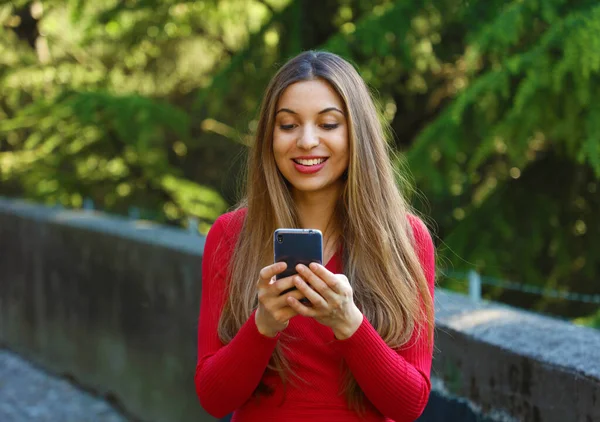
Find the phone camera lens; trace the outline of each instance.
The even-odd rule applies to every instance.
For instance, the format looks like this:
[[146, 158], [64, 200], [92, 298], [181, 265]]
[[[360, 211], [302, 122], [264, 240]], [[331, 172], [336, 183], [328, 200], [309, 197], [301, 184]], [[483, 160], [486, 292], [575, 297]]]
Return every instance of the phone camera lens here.
[[278, 233], [277, 238], [278, 243], [283, 243], [283, 235], [279, 234]]

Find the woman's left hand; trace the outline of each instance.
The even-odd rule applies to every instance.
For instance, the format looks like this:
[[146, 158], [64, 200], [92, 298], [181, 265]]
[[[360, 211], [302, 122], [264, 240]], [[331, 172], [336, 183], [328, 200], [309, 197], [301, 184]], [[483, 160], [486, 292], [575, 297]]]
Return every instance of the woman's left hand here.
[[341, 340], [349, 338], [359, 327], [363, 320], [363, 315], [354, 302], [352, 288], [346, 276], [342, 274], [334, 274], [320, 264], [312, 263], [310, 268], [300, 264], [296, 268], [298, 273], [293, 280], [295, 285], [311, 303], [312, 307], [306, 306], [293, 297], [288, 297], [288, 303], [295, 311], [304, 316], [311, 317], [332, 329], [336, 338]]

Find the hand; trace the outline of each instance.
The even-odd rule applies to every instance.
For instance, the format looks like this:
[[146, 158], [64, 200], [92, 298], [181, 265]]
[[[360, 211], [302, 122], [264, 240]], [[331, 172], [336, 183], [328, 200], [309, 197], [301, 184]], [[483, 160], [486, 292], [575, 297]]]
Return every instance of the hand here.
[[296, 296], [290, 296], [286, 298], [288, 305], [299, 314], [315, 318], [318, 322], [331, 328], [336, 338], [341, 340], [348, 338], [358, 329], [364, 319], [362, 313], [354, 303], [352, 288], [346, 276], [342, 274], [334, 274], [321, 265], [312, 262], [310, 268], [300, 264], [296, 268], [298, 275], [292, 277], [295, 287], [312, 303], [311, 307], [303, 305]]
[[304, 295], [296, 289], [282, 295], [282, 292], [294, 286], [291, 276], [278, 280], [274, 279], [276, 275], [284, 271], [287, 267], [287, 263], [281, 262], [264, 267], [260, 272], [257, 284], [258, 296], [258, 308], [255, 314], [255, 321], [258, 331], [262, 334], [269, 337], [275, 337], [278, 333], [286, 328], [291, 318], [298, 313], [287, 304], [287, 298], [290, 297], [301, 299]]

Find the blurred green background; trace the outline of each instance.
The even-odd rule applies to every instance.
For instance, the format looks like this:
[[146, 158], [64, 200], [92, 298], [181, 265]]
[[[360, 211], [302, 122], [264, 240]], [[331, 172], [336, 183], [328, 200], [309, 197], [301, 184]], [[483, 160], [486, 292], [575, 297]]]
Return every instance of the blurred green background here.
[[[5, 1], [0, 7], [0, 195], [78, 209], [91, 202], [96, 209], [183, 226], [194, 216], [204, 234], [214, 219], [237, 200], [248, 141], [256, 126], [257, 111], [266, 83], [283, 62], [305, 49], [323, 49], [338, 53], [355, 64], [376, 95], [383, 116], [393, 127], [392, 141], [401, 171], [409, 171], [417, 191], [410, 200], [429, 220], [439, 252], [440, 285], [465, 292], [468, 284], [459, 273], [474, 269], [492, 280], [511, 280], [529, 287], [509, 289], [487, 283], [484, 297], [600, 327], [599, 304], [585, 296], [559, 297], [568, 292], [595, 297], [600, 293], [600, 5], [597, 0], [433, 0], [429, 1], [347, 0], [222, 0], [218, 1], [132, 0], [83, 1], [77, 0]], [[539, 292], [555, 291], [554, 297]]]

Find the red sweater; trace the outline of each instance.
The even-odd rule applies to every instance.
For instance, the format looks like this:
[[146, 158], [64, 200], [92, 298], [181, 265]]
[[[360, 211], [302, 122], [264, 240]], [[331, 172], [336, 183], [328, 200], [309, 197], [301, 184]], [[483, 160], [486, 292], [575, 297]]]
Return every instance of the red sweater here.
[[[211, 415], [219, 417], [235, 412], [232, 420], [236, 422], [297, 421], [326, 422], [341, 421], [392, 421], [403, 422], [414, 421], [423, 411], [430, 393], [430, 372], [432, 357], [432, 346], [428, 344], [426, 332], [417, 337], [417, 329], [406, 347], [396, 350], [387, 345], [366, 318], [356, 332], [346, 340], [335, 340], [332, 330], [310, 318], [299, 316], [293, 317], [285, 331], [272, 339], [259, 333], [252, 315], [229, 344], [225, 345], [218, 338], [217, 329], [219, 317], [224, 303], [226, 288], [225, 273], [230, 262], [245, 214], [243, 210], [222, 215], [212, 227], [207, 237], [204, 251], [202, 274], [202, 293], [198, 334], [198, 358], [195, 375], [195, 386], [201, 405]], [[430, 235], [419, 218], [410, 216], [418, 255], [433, 295], [434, 281], [434, 250]], [[340, 391], [344, 364], [349, 368], [367, 398], [367, 413], [363, 419], [348, 409], [344, 395]], [[278, 340], [287, 343], [286, 355], [299, 379], [294, 377], [293, 384], [288, 384], [285, 398], [281, 379], [272, 371], [265, 371]], [[261, 380], [275, 390], [272, 396], [257, 398], [252, 394]], [[336, 254], [325, 266], [334, 273], [343, 273], [340, 256]]]

